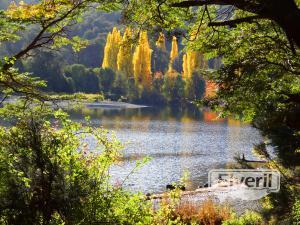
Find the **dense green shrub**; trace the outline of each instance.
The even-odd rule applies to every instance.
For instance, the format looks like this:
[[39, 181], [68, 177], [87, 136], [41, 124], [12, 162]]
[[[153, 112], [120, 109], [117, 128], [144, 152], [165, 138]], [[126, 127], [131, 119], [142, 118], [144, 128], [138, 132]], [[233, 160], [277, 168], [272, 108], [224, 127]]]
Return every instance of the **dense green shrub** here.
[[[121, 188], [112, 186], [109, 181], [109, 167], [120, 158], [121, 144], [112, 137], [108, 138], [106, 131], [75, 123], [68, 119], [67, 115], [60, 110], [51, 118], [52, 110], [41, 105], [23, 105], [25, 109], [8, 106], [1, 112], [5, 114], [6, 108], [10, 116], [9, 120], [15, 122], [9, 127], [0, 127], [0, 224], [7, 224], [90, 224], [147, 224], [150, 217], [150, 208], [146, 202], [141, 200], [141, 196], [128, 193]], [[87, 135], [92, 141], [85, 143]], [[97, 150], [97, 154], [94, 152], [90, 150]]]
[[293, 219], [292, 217], [293, 223], [295, 225], [300, 224], [300, 199], [297, 199], [295, 203], [294, 202], [293, 211]]
[[246, 213], [239, 217], [236, 217], [230, 220], [223, 222], [223, 225], [261, 225], [263, 224], [263, 220], [260, 214], [251, 211], [247, 211]]

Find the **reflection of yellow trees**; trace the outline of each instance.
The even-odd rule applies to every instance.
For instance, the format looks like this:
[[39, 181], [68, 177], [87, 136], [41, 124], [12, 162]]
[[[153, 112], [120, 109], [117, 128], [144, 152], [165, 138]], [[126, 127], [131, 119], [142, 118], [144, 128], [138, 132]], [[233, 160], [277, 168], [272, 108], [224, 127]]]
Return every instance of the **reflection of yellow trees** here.
[[144, 31], [140, 33], [140, 34], [138, 46], [136, 48], [133, 57], [133, 66], [135, 82], [138, 83], [142, 84], [145, 88], [150, 88], [151, 84], [152, 77], [151, 76], [151, 59], [152, 51], [149, 44], [148, 39], [147, 33], [148, 32]]
[[122, 128], [123, 117], [119, 115], [114, 117], [114, 121], [112, 127], [114, 130], [120, 130], [118, 129]]
[[185, 115], [181, 117], [181, 122], [185, 124], [188, 124], [193, 122], [193, 120], [187, 115]]
[[118, 54], [117, 55], [117, 63], [118, 71], [124, 73], [127, 78], [132, 76], [133, 74], [133, 69], [132, 60], [133, 56], [132, 51], [132, 45], [130, 42], [132, 37], [132, 33], [130, 29], [128, 28], [126, 28], [123, 37]]
[[229, 150], [231, 155], [235, 155], [239, 153], [240, 153], [241, 149], [240, 150], [238, 145], [237, 147], [236, 141], [240, 139], [241, 133], [241, 126], [242, 124], [240, 120], [237, 120], [230, 117], [227, 118], [228, 130], [228, 150]]
[[240, 120], [237, 120], [233, 118], [229, 117], [227, 119], [227, 124], [230, 126], [236, 126], [240, 127], [242, 124]]
[[132, 124], [131, 122], [132, 126], [131, 129], [140, 131], [145, 132], [149, 131], [149, 127], [151, 119], [150, 120], [150, 116], [141, 115], [137, 114], [138, 115], [133, 115], [131, 118]]
[[115, 71], [117, 71], [118, 66], [117, 65], [117, 57], [122, 39], [120, 31], [118, 31], [116, 27], [114, 27], [111, 33], [108, 34], [106, 44], [104, 50], [104, 56], [102, 66], [102, 68], [110, 68]]
[[183, 117], [182, 115], [180, 122], [181, 120], [182, 128], [182, 132], [186, 132], [187, 133], [193, 129], [191, 125], [191, 124], [195, 121], [188, 116], [189, 115], [184, 115]]
[[[180, 151], [180, 160], [181, 168], [188, 168], [190, 163], [189, 158], [190, 157], [191, 157], [193, 152], [192, 150], [186, 147], [191, 143], [194, 142], [194, 137], [193, 135], [189, 135], [193, 132], [193, 128], [192, 124], [194, 121], [193, 119], [188, 116], [187, 111], [185, 111], [184, 116], [183, 114], [180, 120], [180, 135], [178, 135], [178, 138], [181, 139], [178, 143]], [[190, 185], [190, 181], [186, 180], [187, 183], [184, 185]]]

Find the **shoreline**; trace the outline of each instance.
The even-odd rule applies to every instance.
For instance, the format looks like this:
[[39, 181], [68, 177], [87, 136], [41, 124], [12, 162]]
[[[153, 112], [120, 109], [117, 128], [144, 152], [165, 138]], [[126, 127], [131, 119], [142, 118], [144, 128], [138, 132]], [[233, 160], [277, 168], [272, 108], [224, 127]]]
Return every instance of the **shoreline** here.
[[[256, 211], [261, 211], [262, 207], [259, 200], [247, 200], [238, 198], [226, 197], [225, 196], [229, 192], [224, 189], [217, 189], [209, 187], [207, 188], [200, 188], [195, 190], [189, 191], [180, 191], [179, 205], [187, 203], [199, 207], [204, 202], [208, 200], [212, 200], [215, 204], [225, 205], [229, 206], [235, 210], [238, 215], [245, 213], [249, 209]], [[163, 200], [169, 199], [170, 197], [169, 192], [160, 193], [149, 195], [145, 195], [145, 200], [150, 201], [157, 207], [159, 203]]]
[[[50, 101], [46, 101], [48, 102], [59, 107], [64, 108], [74, 108], [73, 104], [76, 103], [81, 104], [85, 107], [90, 108], [94, 108], [113, 109], [136, 109], [141, 108], [152, 107], [153, 106], [135, 104], [131, 103], [114, 101], [109, 100], [97, 101], [93, 102], [84, 100], [76, 99], [72, 99], [68, 100], [56, 100], [52, 102]], [[18, 96], [13, 96], [3, 101], [3, 104], [8, 103], [13, 103], [17, 101], [20, 97]]]
[[124, 109], [122, 108], [129, 109], [127, 108], [131, 109], [140, 108], [150, 107], [152, 106], [141, 105], [124, 102], [112, 101], [107, 101], [107, 100], [105, 101], [93, 102], [83, 103], [86, 107], [91, 108], [97, 108], [114, 109]]

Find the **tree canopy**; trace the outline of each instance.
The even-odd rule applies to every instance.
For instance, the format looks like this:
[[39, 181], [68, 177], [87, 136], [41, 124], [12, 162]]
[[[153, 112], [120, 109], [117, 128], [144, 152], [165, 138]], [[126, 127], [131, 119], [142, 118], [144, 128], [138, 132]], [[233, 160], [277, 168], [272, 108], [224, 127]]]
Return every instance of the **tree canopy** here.
[[[48, 97], [38, 89], [45, 86], [44, 82], [32, 77], [27, 72], [21, 73], [14, 67], [17, 60], [33, 54], [40, 48], [56, 50], [66, 45], [71, 45], [74, 51], [78, 51], [89, 43], [77, 36], [68, 36], [68, 29], [82, 19], [81, 15], [91, 7], [106, 11], [122, 11], [122, 21], [127, 23], [131, 29], [139, 31], [139, 44], [133, 56], [134, 65], [133, 69], [136, 81], [150, 85], [152, 51], [148, 42], [147, 31], [158, 32], [165, 30], [178, 38], [183, 36], [186, 47], [186, 54], [184, 58], [184, 77], [175, 76], [175, 80], [171, 80], [167, 76], [163, 86], [160, 78], [155, 81], [154, 86], [157, 90], [164, 90], [174, 101], [184, 94], [185, 77], [193, 78], [195, 86], [190, 84], [195, 90], [203, 85], [194, 70], [201, 57], [192, 54], [200, 52], [206, 60], [210, 58], [217, 58], [222, 60], [217, 70], [206, 70], [206, 77], [218, 86], [217, 95], [209, 96], [202, 102], [221, 112], [221, 116], [231, 114], [250, 122], [260, 130], [267, 140], [254, 147], [255, 152], [268, 161], [268, 167], [279, 169], [283, 176], [283, 185], [281, 194], [269, 198], [274, 210], [280, 216], [293, 209], [283, 207], [282, 201], [298, 205], [299, 187], [298, 183], [300, 159], [299, 153], [300, 145], [300, 56], [300, 19], [299, 0], [214, 0], [184, 1], [180, 0], [120, 1], [90, 0], [41, 0], [31, 4], [21, 1], [17, 4], [3, 5], [8, 9], [0, 12], [0, 43], [20, 40], [25, 31], [30, 32], [30, 37], [25, 44], [1, 60], [0, 79], [0, 87], [3, 94], [20, 93], [30, 98], [43, 100]], [[102, 86], [111, 80], [115, 80], [111, 88], [117, 89], [123, 81], [120, 76], [112, 77], [116, 75], [110, 68], [99, 71], [86, 70], [80, 65], [74, 65], [65, 71], [66, 75], [77, 77], [72, 71], [76, 68], [86, 74], [90, 79], [88, 85], [95, 82], [95, 73], [105, 74], [100, 81]], [[112, 51], [114, 71], [118, 69], [118, 53]], [[1, 133], [5, 140], [14, 140], [2, 128]], [[158, 45], [164, 53], [164, 42], [161, 34]], [[177, 54], [176, 39], [174, 40], [172, 61]], [[112, 42], [110, 37], [109, 42], [119, 45], [122, 41], [121, 35], [116, 34], [118, 42]], [[267, 150], [269, 145], [274, 148], [276, 155], [270, 155]], [[25, 127], [32, 128], [27, 124], [21, 123], [18, 132]], [[141, 96], [149, 96], [149, 90], [145, 89]], [[12, 145], [8, 142], [3, 144], [3, 150]], [[50, 124], [42, 122], [47, 131]], [[113, 46], [108, 45], [107, 51], [113, 50]], [[120, 54], [119, 65], [123, 62]], [[193, 92], [193, 96], [200, 97]], [[140, 82], [138, 76], [143, 78]]]
[[[281, 201], [295, 202], [295, 198], [299, 193], [297, 181], [299, 174], [297, 169], [300, 164], [300, 122], [299, 118], [300, 110], [300, 50], [300, 18], [299, 1], [291, 0], [286, 1], [280, 0], [210, 0], [188, 1], [170, 1], [135, 1], [128, 4], [125, 9], [124, 20], [136, 27], [140, 27], [144, 29], [167, 30], [172, 33], [185, 38], [187, 54], [184, 58], [183, 67], [185, 76], [188, 76], [188, 53], [194, 51], [203, 52], [206, 59], [215, 57], [223, 61], [216, 72], [207, 70], [207, 78], [217, 84], [218, 88], [217, 95], [209, 96], [202, 102], [219, 111], [221, 116], [232, 115], [250, 122], [262, 132], [266, 139], [261, 144], [254, 147], [254, 151], [261, 157], [269, 162], [268, 167], [279, 169], [283, 176], [283, 192], [270, 200], [277, 214], [284, 217], [286, 210], [282, 206]], [[271, 156], [268, 152], [270, 146], [272, 146], [277, 155]]]

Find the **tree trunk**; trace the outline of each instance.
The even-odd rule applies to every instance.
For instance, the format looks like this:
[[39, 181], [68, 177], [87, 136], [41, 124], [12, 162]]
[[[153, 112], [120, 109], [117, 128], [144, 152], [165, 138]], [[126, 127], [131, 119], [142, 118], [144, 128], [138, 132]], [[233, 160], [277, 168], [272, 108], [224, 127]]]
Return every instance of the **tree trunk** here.
[[270, 14], [270, 18], [277, 22], [280, 27], [284, 30], [286, 34], [288, 39], [296, 44], [299, 49], [300, 47], [300, 11], [297, 6], [294, 0], [275, 0], [277, 1], [272, 0], [272, 5], [270, 2], [270, 10], [272, 13]]

